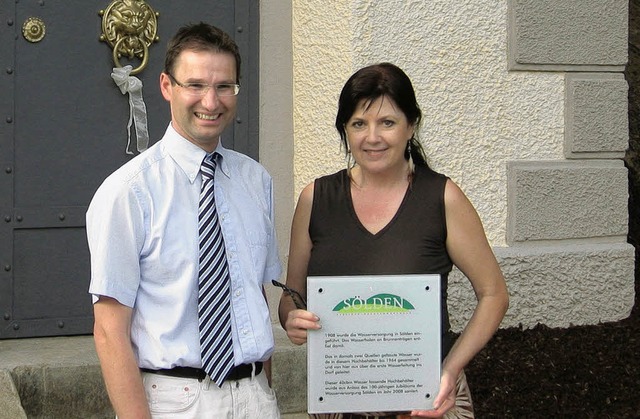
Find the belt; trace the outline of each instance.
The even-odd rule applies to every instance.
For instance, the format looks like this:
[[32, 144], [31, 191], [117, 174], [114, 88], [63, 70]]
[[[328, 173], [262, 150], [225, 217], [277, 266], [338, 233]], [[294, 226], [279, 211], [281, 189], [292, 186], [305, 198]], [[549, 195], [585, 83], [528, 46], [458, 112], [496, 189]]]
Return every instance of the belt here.
[[341, 417], [344, 419], [396, 419], [400, 417], [402, 417], [402, 415], [397, 415], [393, 414], [389, 415], [366, 415], [354, 413], [346, 413]]
[[[201, 369], [190, 367], [175, 367], [170, 369], [154, 369], [140, 368], [141, 371], [144, 372], [175, 377], [195, 379], [202, 381], [206, 378], [207, 374], [203, 369]], [[251, 377], [253, 368], [253, 364], [242, 364], [237, 366], [236, 366], [230, 371], [225, 380], [239, 380], [245, 378]], [[255, 375], [259, 375], [263, 367], [263, 362], [255, 362]]]

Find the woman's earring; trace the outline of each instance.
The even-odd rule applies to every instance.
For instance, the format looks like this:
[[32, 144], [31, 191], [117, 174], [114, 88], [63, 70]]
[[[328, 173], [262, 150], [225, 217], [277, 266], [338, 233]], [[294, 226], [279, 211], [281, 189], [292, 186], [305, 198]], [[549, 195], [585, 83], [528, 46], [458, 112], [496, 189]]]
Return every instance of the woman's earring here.
[[415, 167], [412, 156], [411, 151], [411, 143], [414, 139], [413, 135], [412, 138], [408, 141], [407, 146], [408, 162], [408, 166], [409, 172], [411, 175], [415, 173]]

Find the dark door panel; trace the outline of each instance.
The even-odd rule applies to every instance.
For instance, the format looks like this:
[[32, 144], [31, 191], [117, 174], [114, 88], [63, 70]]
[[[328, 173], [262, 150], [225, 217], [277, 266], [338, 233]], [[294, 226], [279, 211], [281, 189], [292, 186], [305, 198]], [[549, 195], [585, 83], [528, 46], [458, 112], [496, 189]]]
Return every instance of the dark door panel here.
[[[93, 324], [91, 300], [88, 290], [90, 271], [84, 216], [91, 198], [103, 179], [133, 156], [125, 153], [129, 112], [128, 96], [122, 94], [111, 78], [113, 63], [111, 46], [100, 41], [102, 17], [97, 13], [108, 8], [109, 0], [94, 2], [83, 0], [48, 1], [30, 0], [0, 0], [0, 159], [0, 338], [66, 335], [91, 333]], [[242, 53], [242, 86], [236, 124], [223, 134], [223, 144], [256, 158], [258, 154], [257, 139], [248, 135], [257, 133], [257, 2], [248, 0], [192, 1], [148, 0], [148, 4], [158, 13], [157, 42], [148, 47], [148, 65], [137, 77], [142, 81], [151, 146], [163, 135], [170, 118], [169, 109], [159, 90], [159, 75], [163, 68], [166, 42], [182, 24], [205, 21], [220, 27], [236, 38]], [[45, 23], [45, 37], [38, 42], [30, 42], [22, 35], [22, 24], [32, 17], [37, 17]], [[120, 63], [137, 67], [141, 61], [122, 57]], [[131, 150], [135, 151], [136, 136], [132, 126]]]

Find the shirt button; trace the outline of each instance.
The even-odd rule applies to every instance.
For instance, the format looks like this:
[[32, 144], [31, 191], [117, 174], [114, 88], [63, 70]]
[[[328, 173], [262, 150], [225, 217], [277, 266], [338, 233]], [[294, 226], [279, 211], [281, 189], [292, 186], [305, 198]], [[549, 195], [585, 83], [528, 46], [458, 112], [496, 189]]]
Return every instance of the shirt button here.
[[241, 290], [237, 290], [235, 293], [235, 295], [239, 297], [242, 293]]
[[242, 332], [245, 336], [246, 335], [250, 332], [246, 329], [243, 329]]

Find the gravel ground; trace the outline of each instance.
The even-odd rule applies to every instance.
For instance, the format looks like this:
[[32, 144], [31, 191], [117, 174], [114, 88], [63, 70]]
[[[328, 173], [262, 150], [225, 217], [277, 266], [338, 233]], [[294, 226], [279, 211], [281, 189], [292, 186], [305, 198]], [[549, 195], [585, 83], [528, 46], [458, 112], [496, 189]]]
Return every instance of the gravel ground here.
[[478, 418], [640, 418], [640, 312], [636, 303], [636, 311], [627, 319], [613, 323], [557, 329], [540, 326], [527, 330], [515, 328], [499, 330], [491, 341], [466, 369]]

